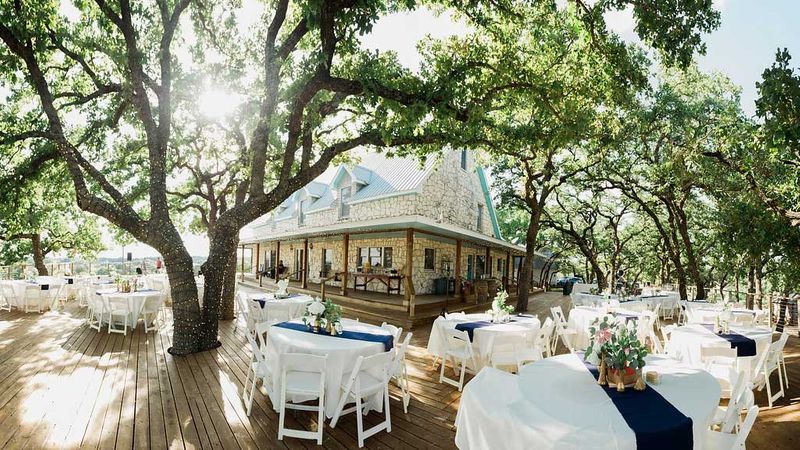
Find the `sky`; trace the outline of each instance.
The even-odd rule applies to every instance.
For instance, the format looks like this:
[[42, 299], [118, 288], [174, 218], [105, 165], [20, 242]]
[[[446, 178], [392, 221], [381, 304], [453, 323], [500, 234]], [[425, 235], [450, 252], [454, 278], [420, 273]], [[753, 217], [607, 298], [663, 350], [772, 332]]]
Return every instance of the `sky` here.
[[[777, 49], [786, 47], [794, 57], [793, 66], [800, 67], [800, 32], [797, 27], [800, 16], [800, 0], [715, 0], [715, 6], [722, 12], [721, 27], [703, 38], [707, 46], [707, 53], [697, 58], [698, 66], [705, 71], [721, 71], [742, 88], [742, 106], [749, 115], [755, 112], [754, 101], [757, 95], [755, 84], [760, 78], [764, 69], [772, 64]], [[464, 26], [455, 22], [448, 16], [438, 17], [426, 9], [413, 12], [399, 13], [382, 18], [375, 26], [372, 33], [364, 37], [363, 44], [367, 48], [396, 52], [401, 63], [413, 70], [419, 68], [420, 58], [416, 48], [418, 41], [429, 35], [438, 38], [465, 33]], [[629, 11], [621, 11], [607, 16], [610, 27], [626, 39], [632, 41], [638, 41], [633, 29], [635, 24]], [[208, 251], [208, 240], [203, 236], [186, 234], [184, 238], [189, 252], [195, 256], [206, 256]], [[157, 256], [157, 252], [146, 245], [140, 244], [125, 248], [136, 258]], [[122, 250], [106, 237], [106, 245], [110, 248], [100, 256], [121, 256]], [[258, 17], [256, 13], [248, 17]]]

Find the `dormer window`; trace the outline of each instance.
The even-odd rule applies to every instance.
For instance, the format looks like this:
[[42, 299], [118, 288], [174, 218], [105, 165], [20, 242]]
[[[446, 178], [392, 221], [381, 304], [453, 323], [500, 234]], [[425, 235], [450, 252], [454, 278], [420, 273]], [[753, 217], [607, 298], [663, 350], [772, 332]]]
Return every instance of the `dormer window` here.
[[350, 204], [349, 204], [352, 194], [352, 186], [341, 187], [339, 192], [340, 196], [340, 205], [339, 214], [340, 218], [349, 217], [350, 213]]
[[298, 222], [299, 226], [304, 224], [305, 216], [305, 211], [307, 208], [308, 199], [303, 199], [305, 200], [301, 200], [298, 204]]

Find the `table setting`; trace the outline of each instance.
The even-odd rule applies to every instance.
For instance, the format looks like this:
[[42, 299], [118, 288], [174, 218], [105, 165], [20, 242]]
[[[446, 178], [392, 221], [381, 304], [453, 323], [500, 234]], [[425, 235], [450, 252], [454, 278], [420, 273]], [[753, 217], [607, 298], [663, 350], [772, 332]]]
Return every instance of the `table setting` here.
[[456, 444], [461, 450], [492, 448], [515, 449], [562, 449], [566, 448], [633, 449], [638, 448], [655, 449], [700, 448], [709, 421], [717, 407], [721, 390], [716, 380], [705, 371], [664, 356], [648, 354], [646, 347], [637, 339], [634, 327], [604, 317], [590, 323], [591, 340], [585, 353], [574, 353], [547, 358], [524, 366], [517, 376], [492, 368], [482, 369], [464, 389], [456, 419]]
[[[378, 326], [362, 323], [355, 320], [341, 318], [341, 308], [329, 301], [323, 302], [316, 300], [307, 306], [302, 318], [278, 323], [271, 327], [267, 336], [267, 361], [273, 375], [273, 395], [277, 395], [281, 381], [281, 355], [289, 353], [299, 353], [322, 356], [327, 356], [325, 387], [325, 416], [332, 419], [340, 399], [340, 387], [344, 380], [344, 376], [351, 370], [360, 356], [366, 357], [393, 350], [395, 344], [393, 335], [388, 331]], [[381, 411], [380, 392], [368, 400], [367, 408]], [[272, 405], [280, 405], [279, 399], [272, 398]], [[290, 401], [297, 402], [305, 399], [296, 397]]]

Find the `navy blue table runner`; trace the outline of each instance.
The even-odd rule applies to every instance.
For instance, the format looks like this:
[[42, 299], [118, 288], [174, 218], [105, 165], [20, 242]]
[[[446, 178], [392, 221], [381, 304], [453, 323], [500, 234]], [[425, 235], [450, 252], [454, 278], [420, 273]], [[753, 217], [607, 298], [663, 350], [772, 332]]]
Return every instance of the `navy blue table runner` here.
[[[754, 340], [735, 332], [731, 332], [726, 334], [722, 333], [715, 333], [716, 335], [725, 339], [729, 342], [731, 347], [737, 350], [737, 357], [756, 356], [756, 344]], [[703, 324], [703, 326], [713, 333], [714, 325], [712, 324]]]
[[373, 342], [381, 343], [384, 345], [385, 351], [390, 351], [393, 347], [393, 336], [386, 334], [374, 334], [370, 333], [345, 330], [335, 335], [331, 335], [325, 330], [321, 330], [317, 333], [313, 332], [308, 326], [302, 323], [292, 322], [282, 322], [274, 325], [275, 327], [279, 327], [294, 330], [340, 338]]
[[286, 300], [292, 298], [301, 296], [301, 294], [296, 294], [292, 293], [294, 294], [288, 294], [288, 296], [284, 298], [274, 298], [268, 299], [265, 297], [256, 298], [252, 298], [252, 300], [259, 302], [261, 308], [263, 309], [265, 306], [267, 301], [270, 300]]
[[[637, 449], [658, 450], [693, 449], [693, 423], [691, 418], [684, 415], [652, 387], [648, 386], [644, 391], [635, 391], [632, 387], [623, 392], [619, 392], [614, 388], [602, 387], [636, 436]], [[584, 361], [582, 352], [575, 354], [583, 361], [586, 367], [596, 380], [600, 377], [598, 367]]]

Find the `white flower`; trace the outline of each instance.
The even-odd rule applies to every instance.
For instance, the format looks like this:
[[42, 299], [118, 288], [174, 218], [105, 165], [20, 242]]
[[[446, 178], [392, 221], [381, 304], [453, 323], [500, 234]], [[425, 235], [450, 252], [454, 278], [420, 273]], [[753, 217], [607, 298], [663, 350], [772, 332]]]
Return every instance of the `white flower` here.
[[309, 305], [307, 309], [310, 314], [315, 315], [319, 315], [325, 312], [325, 305], [319, 301], [315, 301], [310, 304]]

